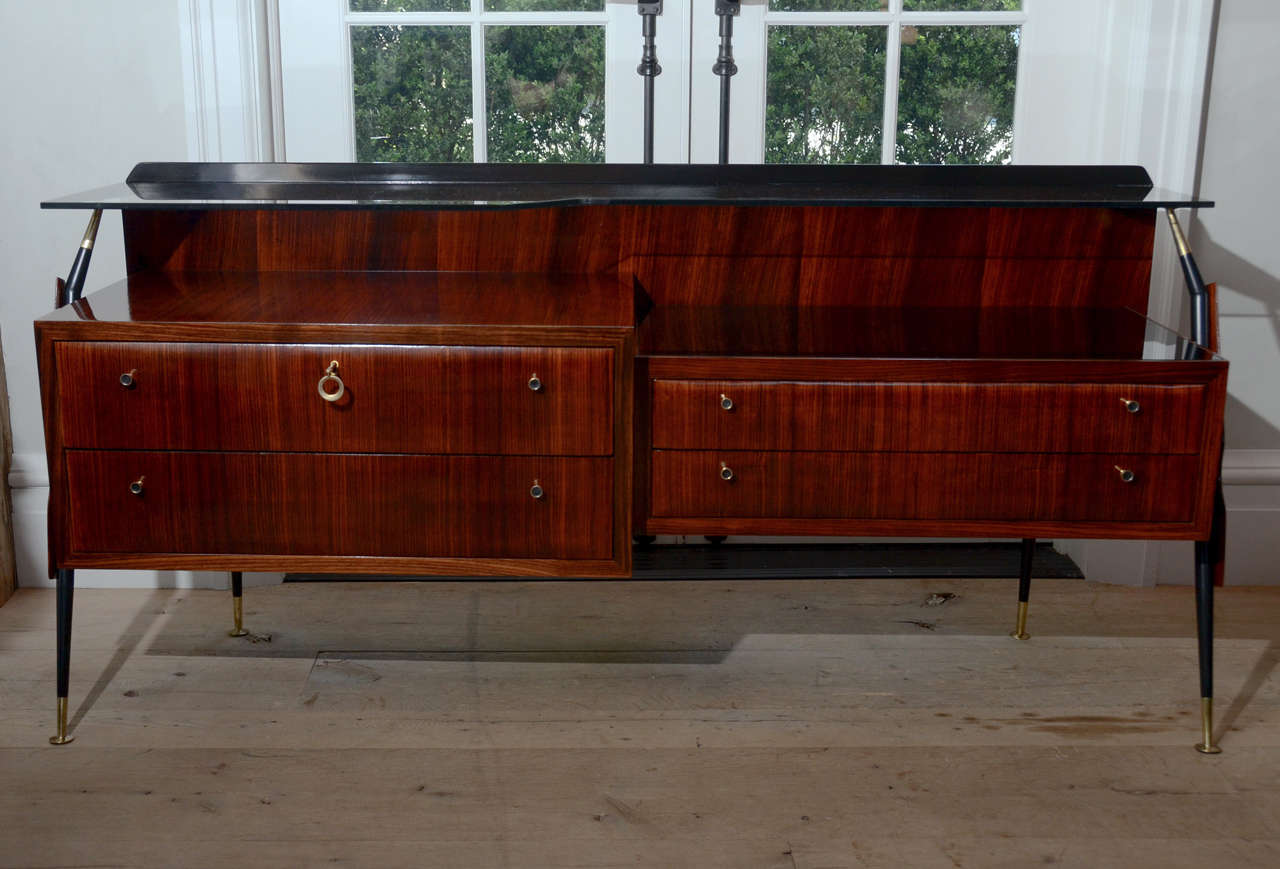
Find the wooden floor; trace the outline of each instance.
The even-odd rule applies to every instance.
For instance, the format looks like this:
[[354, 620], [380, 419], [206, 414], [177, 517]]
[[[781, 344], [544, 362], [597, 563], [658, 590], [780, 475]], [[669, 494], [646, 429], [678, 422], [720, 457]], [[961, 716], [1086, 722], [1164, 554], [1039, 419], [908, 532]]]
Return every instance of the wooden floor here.
[[1067, 580], [1035, 581], [1028, 643], [1011, 640], [1015, 581], [862, 580], [858, 581], [385, 583], [297, 584], [245, 591], [249, 639], [229, 639], [230, 594], [204, 591], [80, 591], [76, 598], [71, 708], [76, 742], [51, 748], [54, 662], [53, 594], [23, 589], [0, 612], [0, 866], [91, 866], [914, 867], [1280, 867], [1280, 588], [1219, 592], [1218, 695], [1222, 756], [1199, 755], [1193, 603], [1190, 589], [1134, 590]]

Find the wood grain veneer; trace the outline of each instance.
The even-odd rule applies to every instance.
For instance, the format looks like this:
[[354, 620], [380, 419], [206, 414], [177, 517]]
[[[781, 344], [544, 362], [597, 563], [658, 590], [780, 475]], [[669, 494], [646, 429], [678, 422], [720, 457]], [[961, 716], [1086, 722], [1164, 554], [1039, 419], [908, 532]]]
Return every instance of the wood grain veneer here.
[[[654, 517], [726, 517], [731, 518], [943, 520], [1191, 522], [1200, 463], [1198, 457], [1109, 454], [909, 453], [697, 451], [654, 450], [652, 457], [652, 510]], [[1117, 467], [1130, 469], [1137, 475], [1133, 483], [1122, 482]], [[728, 483], [720, 477], [722, 463], [734, 472]]]
[[[58, 396], [63, 441], [67, 446], [108, 449], [236, 450], [577, 455], [610, 455], [613, 451], [613, 350], [601, 348], [552, 348], [404, 346], [310, 344], [302, 345], [216, 343], [60, 342], [55, 356], [65, 383]], [[331, 361], [337, 361], [346, 392], [336, 403], [321, 399], [317, 386]], [[133, 386], [126, 388], [118, 381], [122, 372], [132, 372]], [[532, 391], [528, 380], [536, 373], [541, 389]]]
[[[128, 211], [124, 215], [128, 272], [163, 271], [458, 271], [634, 274], [658, 304], [677, 303], [695, 293], [702, 301], [717, 302], [748, 287], [752, 297], [767, 295], [780, 305], [804, 302], [927, 304], [945, 295], [954, 304], [1015, 305], [1084, 305], [1097, 303], [1145, 309], [1154, 234], [1153, 214], [1139, 210], [1071, 208], [773, 207], [652, 205], [522, 209], [511, 211], [372, 211], [290, 210]], [[742, 267], [764, 251], [773, 263]]]
[[[1200, 445], [1205, 387], [1120, 384], [1048, 384], [817, 382], [800, 383], [717, 380], [663, 380], [652, 382], [652, 446], [665, 449], [844, 450], [881, 451], [1195, 453]], [[1125, 401], [1138, 401], [1138, 413], [1128, 412]], [[722, 395], [733, 403], [730, 411], [721, 407]]]
[[[612, 460], [604, 458], [355, 455], [345, 454], [109, 451], [69, 450], [66, 455], [70, 515], [70, 551], [77, 552], [416, 557], [518, 557], [603, 560], [612, 558]], [[545, 491], [540, 500], [529, 494], [535, 478]], [[130, 483], [142, 478], [142, 495], [130, 493]]]

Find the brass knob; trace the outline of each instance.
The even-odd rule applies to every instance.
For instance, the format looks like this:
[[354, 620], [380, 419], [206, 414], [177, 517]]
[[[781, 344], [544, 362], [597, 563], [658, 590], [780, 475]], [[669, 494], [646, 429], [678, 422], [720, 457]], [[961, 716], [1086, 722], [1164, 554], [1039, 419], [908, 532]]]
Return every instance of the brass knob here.
[[723, 393], [720, 396], [720, 407], [726, 411], [731, 411], [734, 407], [734, 403], [732, 399]]
[[529, 491], [530, 496], [536, 500], [544, 497], [544, 490], [540, 485], [539, 480], [535, 479]]
[[728, 467], [726, 463], [722, 461], [720, 464], [720, 478], [727, 482], [733, 480], [734, 476], [734, 473], [732, 469]]
[[[338, 361], [334, 360], [329, 365], [324, 375], [319, 381], [317, 388], [321, 398], [329, 402], [336, 402], [342, 398], [345, 393], [345, 385], [337, 373], [339, 365]], [[326, 388], [329, 383], [333, 385], [332, 391]]]
[[1125, 408], [1129, 413], [1134, 414], [1139, 413], [1141, 409], [1140, 403], [1135, 400], [1124, 398], [1120, 398]]
[[1119, 474], [1120, 480], [1125, 483], [1132, 483], [1136, 481], [1136, 476], [1133, 470], [1124, 468], [1117, 465], [1115, 468]]
[[129, 488], [130, 493], [136, 496], [142, 496], [144, 489], [145, 476], [140, 476], [138, 479], [130, 483]]
[[122, 387], [129, 389], [136, 387], [136, 377], [137, 369], [135, 368], [127, 372], [120, 374], [119, 381]]
[[543, 383], [535, 372], [528, 380], [528, 385], [531, 390], [535, 392], [540, 392], [543, 388]]

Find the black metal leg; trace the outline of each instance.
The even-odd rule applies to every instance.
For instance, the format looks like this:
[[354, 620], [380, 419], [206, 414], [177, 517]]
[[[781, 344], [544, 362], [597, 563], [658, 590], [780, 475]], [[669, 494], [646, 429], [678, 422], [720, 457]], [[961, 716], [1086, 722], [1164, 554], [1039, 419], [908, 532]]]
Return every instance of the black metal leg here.
[[242, 637], [249, 633], [243, 627], [243, 609], [242, 598], [243, 592], [241, 572], [231, 572], [234, 628], [227, 633], [232, 637]]
[[59, 745], [71, 742], [75, 738], [67, 734], [67, 724], [72, 617], [74, 584], [74, 571], [69, 569], [57, 569], [56, 574], [56, 677], [57, 713], [56, 734], [49, 739], [51, 744]]
[[1197, 750], [1206, 754], [1219, 754], [1221, 750], [1213, 741], [1212, 722], [1213, 672], [1213, 626], [1214, 570], [1213, 548], [1210, 541], [1195, 541], [1195, 583], [1202, 726], [1202, 742], [1196, 745]]
[[1015, 628], [1011, 635], [1014, 639], [1027, 640], [1030, 636], [1026, 631], [1026, 625], [1028, 610], [1032, 566], [1036, 542], [1035, 538], [1023, 538], [1021, 546], [1021, 555], [1019, 579], [1017, 620]]
[[727, 539], [727, 535], [704, 535], [704, 538], [709, 544], [716, 545], [722, 544]]
[[721, 165], [729, 163], [730, 106], [731, 77], [737, 74], [738, 68], [734, 61], [732, 41], [733, 31], [733, 17], [740, 13], [740, 0], [716, 0], [715, 12], [719, 19], [719, 30], [720, 44], [718, 57], [711, 71], [720, 78], [719, 140], [718, 161]]
[[644, 78], [643, 114], [644, 164], [652, 164], [654, 160], [654, 78], [663, 71], [657, 60], [655, 41], [657, 16], [662, 14], [662, 0], [640, 0], [636, 6], [642, 20], [642, 35], [645, 42], [641, 61], [637, 68], [637, 73]]
[[637, 534], [633, 536], [633, 543], [637, 546], [645, 546], [652, 545], [656, 540], [656, 535], [651, 535]]

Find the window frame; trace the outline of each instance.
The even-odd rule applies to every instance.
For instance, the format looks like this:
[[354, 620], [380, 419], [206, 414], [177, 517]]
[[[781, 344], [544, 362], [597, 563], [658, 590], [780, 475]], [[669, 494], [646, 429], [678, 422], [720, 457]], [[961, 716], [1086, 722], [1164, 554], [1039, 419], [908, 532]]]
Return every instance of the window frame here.
[[[469, 28], [472, 78], [473, 163], [488, 162], [488, 130], [484, 28], [488, 26], [601, 26], [605, 34], [605, 158], [607, 162], [640, 162], [643, 149], [639, 111], [642, 86], [635, 72], [642, 48], [636, 3], [605, 0], [603, 11], [569, 12], [491, 12], [484, 9], [484, 0], [471, 0], [468, 11], [440, 12], [352, 12], [346, 0], [279, 0], [279, 18], [284, 156], [291, 161], [347, 162], [356, 160], [351, 28], [361, 26], [464, 26]], [[659, 104], [674, 107], [662, 115], [688, 118], [688, 57], [688, 9], [693, 0], [666, 0], [666, 12], [659, 21], [659, 59], [664, 69], [656, 82]], [[688, 162], [688, 123], [660, 124], [654, 143], [658, 161]], [[334, 92], [344, 95], [337, 101], [331, 99]]]
[[[743, 3], [735, 27], [734, 45], [739, 71], [731, 86], [732, 134], [730, 149], [731, 163], [763, 163], [765, 159], [768, 40], [770, 26], [886, 27], [885, 91], [882, 121], [881, 164], [895, 163], [901, 56], [902, 26], [1017, 26], [1023, 28], [1023, 40], [1019, 48], [1014, 114], [1013, 162], [1018, 162], [1018, 119], [1023, 92], [1025, 36], [1037, 0], [1022, 0], [1021, 11], [903, 11], [904, 0], [887, 0], [888, 8], [878, 11], [783, 12], [770, 10], [768, 0]], [[714, 62], [717, 22], [709, 15], [693, 21], [695, 70]], [[695, 118], [718, 110], [718, 83], [700, 83], [693, 92], [691, 109]], [[715, 162], [718, 143], [706, 130], [693, 130], [692, 135], [691, 162]]]

